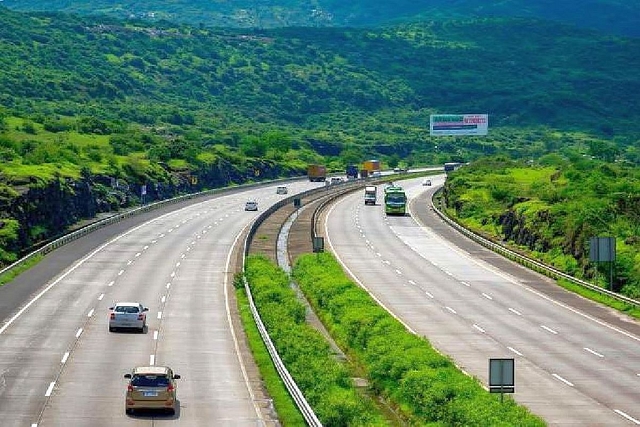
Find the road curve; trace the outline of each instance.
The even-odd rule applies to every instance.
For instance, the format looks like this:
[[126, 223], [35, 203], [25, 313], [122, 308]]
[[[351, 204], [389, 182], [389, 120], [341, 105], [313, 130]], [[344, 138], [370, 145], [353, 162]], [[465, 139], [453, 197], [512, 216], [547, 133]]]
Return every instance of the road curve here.
[[[488, 359], [500, 357], [514, 358], [516, 367], [516, 391], [514, 398], [553, 425], [561, 426], [576, 425], [640, 425], [640, 338], [638, 323], [618, 314], [616, 323], [602, 320], [589, 312], [601, 313], [604, 308], [580, 299], [581, 308], [574, 308], [563, 302], [565, 292], [550, 284], [548, 279], [513, 266], [505, 272], [490, 264], [491, 259], [499, 257], [465, 239], [463, 247], [456, 246], [436, 233], [443, 225], [435, 215], [426, 212], [426, 192], [434, 189], [421, 186], [418, 179], [402, 182], [415, 209], [420, 209], [418, 223], [412, 216], [385, 217], [382, 206], [365, 206], [360, 192], [344, 197], [326, 215], [325, 234], [331, 249], [356, 280], [412, 331], [428, 338], [435, 347], [452, 357], [463, 370], [487, 385]], [[549, 296], [538, 289], [543, 284], [555, 290]], [[442, 185], [444, 176], [432, 178], [433, 186]]]
[[[275, 194], [275, 185], [220, 196], [145, 216], [86, 237], [50, 254], [34, 269], [0, 290], [0, 301], [12, 302], [3, 308], [5, 316], [0, 332], [0, 414], [2, 427], [25, 426], [103, 426], [173, 424], [184, 426], [222, 425], [239, 426], [266, 425], [263, 406], [269, 404], [253, 393], [246, 370], [238, 354], [238, 344], [232, 327], [227, 287], [230, 277], [231, 249], [257, 213], [244, 211], [244, 201], [255, 197], [262, 209], [284, 197]], [[183, 377], [178, 382], [179, 411], [173, 417], [151, 413], [129, 416], [124, 411], [125, 374], [134, 366], [167, 364]], [[107, 323], [108, 307], [118, 301], [140, 301], [149, 308], [146, 331], [142, 334], [125, 332], [109, 333]], [[292, 192], [308, 189], [309, 183], [288, 184]], [[19, 289], [28, 277], [42, 280]], [[32, 294], [30, 298], [19, 297], [27, 290]]]

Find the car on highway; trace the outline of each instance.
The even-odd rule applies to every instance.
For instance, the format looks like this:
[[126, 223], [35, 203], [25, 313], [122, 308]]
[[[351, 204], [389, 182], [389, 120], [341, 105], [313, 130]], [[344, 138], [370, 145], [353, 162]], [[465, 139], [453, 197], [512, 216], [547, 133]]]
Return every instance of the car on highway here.
[[343, 182], [343, 179], [340, 177], [331, 177], [330, 182], [331, 185], [339, 184]]
[[129, 380], [127, 387], [125, 399], [125, 412], [132, 415], [136, 410], [145, 409], [159, 409], [164, 411], [171, 415], [175, 414], [178, 405], [177, 396], [177, 386], [176, 379], [180, 379], [180, 375], [174, 373], [171, 368], [164, 366], [142, 366], [133, 368], [131, 373], [124, 374], [124, 378]]
[[276, 194], [287, 194], [288, 192], [288, 188], [285, 186], [278, 186], [276, 189]]
[[112, 332], [118, 329], [135, 329], [143, 333], [146, 326], [146, 313], [149, 309], [138, 302], [119, 302], [109, 308], [111, 311], [109, 317], [109, 331]]
[[253, 200], [248, 200], [245, 204], [245, 211], [257, 211], [258, 209], [258, 205], [257, 201]]
[[429, 179], [424, 179], [422, 183], [423, 186], [431, 186], [431, 180]]

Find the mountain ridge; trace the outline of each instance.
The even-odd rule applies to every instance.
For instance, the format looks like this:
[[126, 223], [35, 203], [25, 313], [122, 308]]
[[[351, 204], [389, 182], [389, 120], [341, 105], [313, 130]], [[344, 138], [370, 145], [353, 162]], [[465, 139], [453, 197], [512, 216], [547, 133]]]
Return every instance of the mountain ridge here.
[[333, 0], [266, 0], [259, 2], [252, 0], [220, 1], [214, 2], [199, 0], [149, 0], [127, 1], [101, 0], [31, 0], [27, 2], [19, 0], [4, 0], [1, 4], [11, 9], [22, 11], [56, 11], [86, 15], [103, 14], [122, 19], [136, 18], [151, 21], [166, 20], [198, 26], [249, 28], [268, 28], [292, 26], [320, 26], [347, 27], [378, 26], [401, 20], [448, 20], [454, 18], [521, 17], [554, 21], [597, 30], [604, 33], [640, 38], [640, 11], [636, 5], [614, 0], [557, 1], [553, 0], [505, 0], [488, 2], [484, 0], [432, 0], [424, 2], [416, 2], [411, 0], [381, 1], [369, 1], [359, 0], [348, 2]]

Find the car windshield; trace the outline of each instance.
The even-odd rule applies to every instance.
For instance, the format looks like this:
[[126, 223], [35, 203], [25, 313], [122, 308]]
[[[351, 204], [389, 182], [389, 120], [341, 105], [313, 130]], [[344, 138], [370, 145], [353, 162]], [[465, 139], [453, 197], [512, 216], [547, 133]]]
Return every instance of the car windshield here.
[[139, 312], [139, 308], [136, 306], [116, 306], [114, 311], [120, 313], [137, 313]]
[[141, 387], [167, 387], [169, 384], [169, 380], [167, 376], [161, 375], [155, 375], [147, 374], [145, 375], [134, 375], [131, 381], [131, 385]]

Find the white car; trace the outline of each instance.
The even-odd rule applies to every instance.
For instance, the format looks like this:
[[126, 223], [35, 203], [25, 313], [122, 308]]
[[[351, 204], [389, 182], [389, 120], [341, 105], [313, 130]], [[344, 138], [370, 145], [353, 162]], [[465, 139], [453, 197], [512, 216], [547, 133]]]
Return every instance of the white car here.
[[342, 178], [340, 177], [331, 177], [330, 182], [331, 185], [339, 184], [343, 182]]
[[109, 316], [109, 331], [112, 332], [118, 329], [135, 329], [143, 333], [146, 326], [146, 313], [149, 309], [138, 302], [119, 302], [109, 308], [111, 312]]
[[423, 186], [431, 186], [431, 180], [429, 179], [424, 179], [422, 183]]
[[257, 201], [251, 200], [250, 200], [246, 202], [245, 207], [245, 211], [257, 211], [258, 209], [258, 205]]
[[288, 192], [288, 190], [286, 186], [278, 186], [276, 190], [276, 194], [287, 194]]

